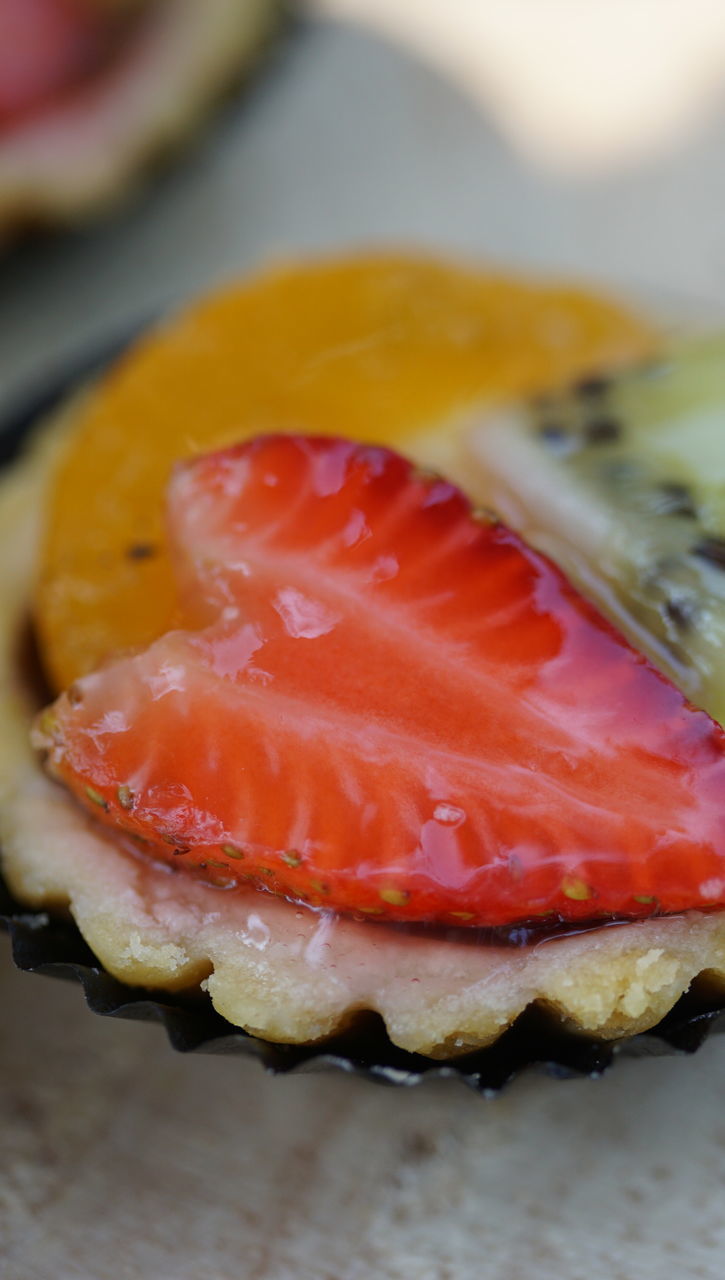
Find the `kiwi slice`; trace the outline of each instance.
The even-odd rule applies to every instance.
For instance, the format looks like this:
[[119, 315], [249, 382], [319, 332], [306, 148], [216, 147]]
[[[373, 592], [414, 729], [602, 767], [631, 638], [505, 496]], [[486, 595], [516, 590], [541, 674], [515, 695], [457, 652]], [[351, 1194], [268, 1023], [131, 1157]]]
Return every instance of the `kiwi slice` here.
[[698, 704], [720, 721], [725, 721], [725, 334], [714, 334], [677, 347], [663, 360], [613, 377], [584, 378], [560, 395], [541, 397], [524, 405], [474, 417], [464, 436], [468, 457], [475, 467], [477, 494], [537, 547], [550, 555], [590, 598]]

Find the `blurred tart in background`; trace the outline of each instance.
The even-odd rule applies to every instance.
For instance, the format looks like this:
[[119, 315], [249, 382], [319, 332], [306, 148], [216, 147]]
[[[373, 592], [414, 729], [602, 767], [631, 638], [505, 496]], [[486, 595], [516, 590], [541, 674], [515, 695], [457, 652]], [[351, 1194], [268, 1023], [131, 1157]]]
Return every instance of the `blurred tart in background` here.
[[152, 164], [191, 138], [218, 99], [255, 64], [280, 19], [280, 0], [84, 0], [0, 0], [0, 243], [29, 226], [75, 223], [102, 211], [133, 189]]

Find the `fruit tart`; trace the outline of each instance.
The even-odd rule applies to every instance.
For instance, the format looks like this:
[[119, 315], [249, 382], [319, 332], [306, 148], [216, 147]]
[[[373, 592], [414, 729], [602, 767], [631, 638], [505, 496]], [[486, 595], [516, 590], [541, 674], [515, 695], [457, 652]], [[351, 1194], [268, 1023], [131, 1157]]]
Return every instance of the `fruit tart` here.
[[279, 21], [279, 0], [204, 0], [203, 5], [194, 0], [0, 0], [0, 241], [33, 224], [71, 224], [104, 209], [133, 190], [148, 167], [193, 136], [210, 108], [255, 62]]
[[[444, 1061], [494, 1043], [532, 1005], [572, 1033], [612, 1041], [656, 1025], [700, 975], [725, 975], [725, 737], [714, 713], [717, 583], [708, 463], [685, 489], [696, 513], [674, 510], [685, 467], [659, 466], [679, 423], [701, 421], [716, 404], [692, 364], [708, 353], [657, 363], [660, 340], [644, 320], [581, 290], [485, 274], [428, 259], [388, 254], [282, 268], [211, 296], [140, 340], [102, 380], [66, 405], [2, 482], [0, 524], [4, 533], [0, 809], [4, 873], [16, 898], [31, 907], [69, 912], [102, 965], [120, 981], [156, 991], [203, 991], [230, 1025], [283, 1045], [320, 1043], [372, 1010], [397, 1047]], [[26, 676], [29, 623], [41, 662], [46, 692]], [[616, 467], [638, 465], [639, 484], [626, 488]], [[499, 405], [533, 396], [528, 409], [502, 411]]]

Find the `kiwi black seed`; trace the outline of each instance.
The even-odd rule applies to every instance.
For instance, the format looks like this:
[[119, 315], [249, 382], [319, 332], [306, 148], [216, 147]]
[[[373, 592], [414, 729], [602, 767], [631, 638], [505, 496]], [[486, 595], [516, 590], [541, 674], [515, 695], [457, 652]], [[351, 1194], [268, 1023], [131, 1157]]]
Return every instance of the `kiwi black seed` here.
[[611, 384], [609, 379], [600, 375], [590, 375], [582, 378], [575, 382], [573, 389], [574, 394], [584, 399], [595, 400], [604, 396], [608, 390]]
[[623, 433], [621, 424], [611, 417], [598, 417], [586, 423], [584, 433], [587, 443], [598, 445], [617, 443], [621, 438]]
[[714, 536], [705, 536], [696, 542], [692, 549], [692, 553], [699, 558], [704, 560], [719, 569], [725, 570], [725, 538]]
[[675, 626], [678, 631], [686, 632], [696, 625], [700, 612], [697, 602], [689, 597], [683, 596], [679, 597], [672, 597], [665, 601], [663, 607], [666, 618]]
[[698, 510], [690, 490], [684, 483], [673, 481], [665, 481], [660, 484], [655, 493], [655, 509], [660, 514], [696, 519], [698, 515]]

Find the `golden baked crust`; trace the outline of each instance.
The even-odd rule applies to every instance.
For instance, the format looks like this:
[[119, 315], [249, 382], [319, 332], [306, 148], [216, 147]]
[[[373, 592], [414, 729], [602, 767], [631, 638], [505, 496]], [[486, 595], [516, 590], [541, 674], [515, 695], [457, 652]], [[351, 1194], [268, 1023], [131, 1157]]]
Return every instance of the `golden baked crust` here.
[[27, 457], [10, 468], [0, 483], [0, 536], [4, 553], [0, 570], [0, 828], [4, 873], [15, 896], [35, 908], [67, 906], [103, 966], [128, 983], [173, 991], [203, 985], [218, 1012], [233, 1024], [271, 1040], [294, 1043], [315, 1042], [335, 1032], [357, 1011], [371, 1009], [381, 1013], [392, 1040], [403, 1048], [443, 1059], [492, 1043], [532, 1001], [542, 1003], [569, 1029], [608, 1039], [629, 1035], [655, 1025], [703, 970], [725, 983], [725, 912], [689, 915], [611, 927], [515, 949], [405, 934], [383, 925], [356, 922], [296, 906], [253, 889], [230, 892], [201, 885], [182, 874], [140, 860], [94, 826], [65, 791], [46, 777], [29, 744], [28, 731], [33, 708], [30, 693], [21, 680], [17, 660], [27, 613], [44, 492], [65, 432], [59, 421], [41, 434]]

